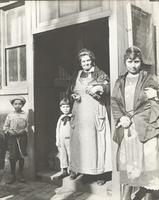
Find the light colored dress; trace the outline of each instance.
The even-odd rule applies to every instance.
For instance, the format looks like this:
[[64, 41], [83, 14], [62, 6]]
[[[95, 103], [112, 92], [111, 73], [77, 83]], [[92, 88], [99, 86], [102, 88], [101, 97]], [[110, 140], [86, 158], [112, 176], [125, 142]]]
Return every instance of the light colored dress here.
[[[124, 137], [121, 143], [121, 145], [119, 149], [119, 169], [121, 173], [121, 182], [124, 183], [128, 183], [129, 185], [146, 187], [144, 188], [155, 190], [159, 190], [159, 173], [158, 175], [159, 169], [159, 137], [154, 137], [146, 142], [142, 143], [139, 141], [138, 134], [136, 130], [135, 125], [133, 122], [133, 117], [132, 119], [132, 124], [129, 129], [125, 129], [124, 132]], [[136, 85], [138, 80], [138, 76], [129, 78], [127, 75], [125, 85], [125, 99], [126, 109], [132, 116], [133, 114], [133, 108], [134, 96]]]
[[71, 128], [72, 128], [71, 133], [70, 147], [71, 151], [71, 162], [70, 164], [73, 171], [85, 174], [100, 174], [112, 170], [111, 149], [110, 131], [110, 127], [107, 112], [105, 105], [101, 103], [95, 99], [86, 92], [88, 86], [98, 83], [90, 75], [86, 78], [81, 78], [80, 76], [82, 71], [79, 71], [76, 81], [74, 89], [74, 93], [78, 93], [81, 98], [81, 102], [74, 102], [72, 113]]

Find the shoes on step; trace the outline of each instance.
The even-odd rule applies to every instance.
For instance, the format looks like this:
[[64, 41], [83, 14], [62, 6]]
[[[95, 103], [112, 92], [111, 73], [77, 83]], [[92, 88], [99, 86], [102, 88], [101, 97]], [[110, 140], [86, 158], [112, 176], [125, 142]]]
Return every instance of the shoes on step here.
[[60, 179], [62, 179], [70, 175], [69, 174], [67, 171], [63, 171], [60, 175], [55, 178]]
[[6, 182], [6, 184], [13, 184], [16, 180], [16, 179], [15, 175], [11, 175], [10, 177]]
[[20, 172], [18, 179], [19, 182], [21, 183], [25, 183], [26, 181], [23, 174], [21, 173]]
[[81, 174], [77, 173], [76, 173], [72, 171], [70, 175], [70, 179], [74, 180]]

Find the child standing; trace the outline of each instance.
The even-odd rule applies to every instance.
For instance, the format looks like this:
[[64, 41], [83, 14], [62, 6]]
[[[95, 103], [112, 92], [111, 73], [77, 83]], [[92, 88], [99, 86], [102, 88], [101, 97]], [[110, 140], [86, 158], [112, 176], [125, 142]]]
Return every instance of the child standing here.
[[22, 110], [22, 108], [26, 102], [25, 98], [21, 97], [22, 96], [18, 96], [10, 100], [10, 102], [14, 108], [14, 111], [8, 114], [6, 119], [4, 125], [3, 129], [8, 138], [8, 144], [9, 158], [10, 164], [11, 174], [10, 178], [7, 183], [10, 184], [14, 183], [16, 179], [16, 162], [19, 161], [19, 182], [25, 182], [24, 175], [23, 177], [24, 162], [24, 158], [27, 154], [26, 153], [27, 142], [28, 122], [28, 117], [27, 113]]
[[58, 148], [60, 155], [60, 166], [62, 170], [62, 174], [58, 177], [60, 178], [63, 178], [69, 175], [68, 173], [68, 169], [70, 161], [70, 122], [71, 118], [70, 109], [70, 103], [68, 99], [66, 98], [65, 98], [61, 100], [59, 106], [60, 104], [60, 109], [62, 113], [62, 114], [58, 120], [56, 130], [56, 145]]

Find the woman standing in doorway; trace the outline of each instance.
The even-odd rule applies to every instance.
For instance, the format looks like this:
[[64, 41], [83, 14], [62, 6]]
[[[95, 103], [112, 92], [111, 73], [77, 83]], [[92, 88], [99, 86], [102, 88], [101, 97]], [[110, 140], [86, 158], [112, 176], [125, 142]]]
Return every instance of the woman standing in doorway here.
[[119, 146], [117, 154], [118, 170], [120, 170], [121, 180], [121, 184], [124, 184], [123, 200], [130, 200], [133, 187], [134, 186], [139, 188], [134, 197], [133, 200], [141, 200], [144, 196], [146, 200], [153, 200], [153, 190], [159, 190], [159, 107], [157, 93], [158, 88], [158, 84], [156, 76], [149, 73], [143, 69], [144, 65], [142, 59], [142, 55], [140, 49], [134, 46], [127, 49], [124, 58], [124, 60], [127, 70], [126, 74], [123, 75], [118, 78], [115, 84], [112, 97], [112, 109], [116, 125], [116, 128], [114, 136], [114, 141], [118, 143]]
[[[110, 127], [106, 108], [105, 104], [106, 98], [105, 100], [106, 91], [109, 92], [109, 79], [107, 75], [95, 65], [95, 58], [94, 53], [87, 49], [82, 49], [78, 55], [80, 63], [82, 69], [75, 74], [70, 87], [69, 86], [68, 95], [72, 98], [73, 102], [72, 116], [71, 125], [72, 129], [70, 146], [71, 152], [71, 171], [89, 175], [99, 175], [112, 170], [111, 152], [110, 131]], [[97, 183], [100, 185], [104, 184], [107, 181], [100, 177]], [[76, 178], [73, 175], [72, 178]]]

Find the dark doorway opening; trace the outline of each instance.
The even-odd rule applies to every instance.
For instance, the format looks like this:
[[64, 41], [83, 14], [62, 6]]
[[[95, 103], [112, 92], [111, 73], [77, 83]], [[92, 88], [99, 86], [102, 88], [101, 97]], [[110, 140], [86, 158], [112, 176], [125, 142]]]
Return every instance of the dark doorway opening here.
[[74, 71], [80, 68], [77, 57], [78, 51], [82, 48], [87, 48], [91, 50], [95, 53], [97, 66], [103, 70], [109, 75], [109, 39], [108, 18], [104, 18], [89, 22], [62, 28], [40, 34], [35, 35], [34, 42], [35, 72], [35, 120], [36, 134], [35, 143], [36, 163], [37, 171], [47, 169], [49, 168], [48, 161], [48, 156], [52, 149], [55, 149], [55, 144], [56, 126], [57, 120], [60, 114], [59, 109], [59, 101], [62, 97], [67, 87], [69, 81]]

